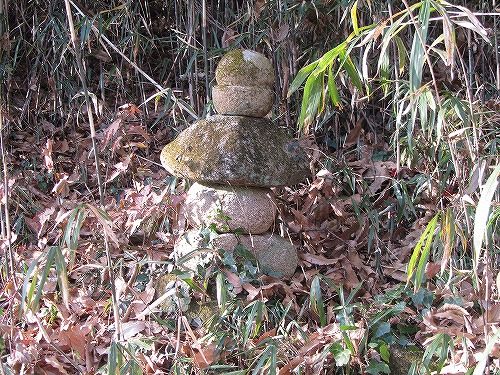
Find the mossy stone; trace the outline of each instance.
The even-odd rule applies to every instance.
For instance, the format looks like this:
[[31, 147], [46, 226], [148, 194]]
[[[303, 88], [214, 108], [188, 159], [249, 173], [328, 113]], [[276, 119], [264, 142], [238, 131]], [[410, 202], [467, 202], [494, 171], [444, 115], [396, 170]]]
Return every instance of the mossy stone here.
[[245, 186], [266, 187], [292, 185], [301, 182], [309, 175], [309, 165], [307, 157], [296, 141], [274, 125], [269, 119], [238, 116], [228, 116], [216, 115], [197, 122], [179, 134], [175, 140], [164, 147], [160, 157], [162, 165], [171, 173], [199, 182], [238, 186]]
[[223, 56], [218, 65], [215, 72], [217, 83], [221, 85], [253, 86], [272, 87], [274, 82], [274, 70], [271, 61], [261, 54], [257, 52], [250, 50], [237, 49], [229, 52]]
[[398, 375], [404, 375], [408, 374], [408, 371], [413, 363], [422, 359], [423, 354], [423, 350], [416, 346], [409, 346], [405, 347], [398, 344], [390, 345], [390, 356], [389, 367], [391, 371], [391, 374]]
[[255, 86], [217, 85], [213, 87], [212, 96], [214, 106], [217, 112], [222, 115], [236, 115], [256, 117], [264, 117], [269, 113], [273, 105], [274, 94], [270, 88]]

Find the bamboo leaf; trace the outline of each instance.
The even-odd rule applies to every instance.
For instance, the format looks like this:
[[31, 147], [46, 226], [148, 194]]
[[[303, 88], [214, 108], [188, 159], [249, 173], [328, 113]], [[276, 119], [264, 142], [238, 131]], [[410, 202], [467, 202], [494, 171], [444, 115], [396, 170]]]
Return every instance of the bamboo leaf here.
[[406, 48], [403, 43], [403, 42], [399, 36], [394, 36], [394, 39], [393, 39], [396, 43], [398, 51], [399, 69], [400, 75], [403, 71], [406, 65], [406, 61], [407, 53]]
[[[34, 260], [31, 264], [26, 272], [21, 292], [21, 302], [20, 309], [21, 315], [24, 311], [24, 306], [25, 300], [28, 307], [28, 309], [31, 304], [31, 299], [33, 295], [34, 290], [36, 286], [36, 279], [38, 275], [38, 271], [34, 271], [40, 260], [47, 254], [43, 253]], [[34, 273], [33, 277], [30, 276]]]
[[359, 31], [357, 13], [357, 0], [353, 3], [350, 13], [351, 15], [351, 19], [355, 35], [359, 35]]
[[320, 319], [320, 323], [322, 327], [326, 326], [327, 320], [323, 299], [320, 283], [320, 279], [317, 275], [313, 280], [311, 284], [310, 295], [310, 305], [312, 310], [317, 313]]
[[336, 59], [341, 53], [346, 51], [347, 43], [343, 42], [331, 50], [327, 52], [320, 58], [317, 66], [314, 72], [314, 73], [319, 76], [321, 72], [322, 73], [334, 63]]
[[331, 101], [334, 106], [341, 108], [342, 106], [341, 100], [333, 74], [332, 67], [331, 67], [329, 71], [328, 76], [327, 84], [329, 96]]
[[475, 216], [473, 236], [474, 256], [474, 263], [476, 270], [479, 263], [482, 251], [482, 245], [486, 231], [490, 208], [491, 208], [491, 203], [493, 196], [497, 191], [498, 181], [498, 177], [500, 173], [500, 164], [495, 167], [495, 168], [484, 185], [476, 210]]
[[455, 46], [456, 45], [455, 32], [451, 20], [448, 14], [445, 9], [438, 4], [433, 1], [434, 8], [436, 8], [442, 16], [443, 20], [443, 33], [445, 48], [446, 53], [444, 61], [447, 66], [454, 66]]
[[434, 238], [434, 234], [437, 223], [438, 215], [436, 215], [431, 221], [428, 226], [429, 230], [427, 237], [426, 242], [420, 257], [417, 269], [415, 274], [414, 285], [414, 292], [418, 291], [423, 280], [425, 273], [425, 269], [428, 262], [431, 248]]
[[407, 281], [408, 283], [415, 272], [418, 260], [420, 259], [422, 247], [427, 238], [427, 237], [431, 237], [431, 231], [434, 231], [439, 215], [439, 213], [434, 216], [434, 217], [429, 223], [420, 238], [416, 245], [409, 262], [407, 269]]
[[33, 303], [32, 307], [32, 311], [36, 311], [38, 308], [39, 302], [41, 298], [43, 291], [43, 287], [46, 281], [51, 268], [54, 262], [56, 247], [52, 246], [49, 250], [47, 254], [47, 260], [45, 265], [43, 268], [41, 276]]
[[295, 78], [292, 82], [289, 88], [287, 97], [290, 97], [303, 83], [306, 79], [316, 67], [318, 65], [318, 61], [316, 61], [306, 66], [301, 69], [300, 70]]
[[246, 344], [250, 336], [251, 331], [254, 324], [257, 312], [258, 305], [260, 301], [255, 301], [252, 306], [252, 308], [249, 314], [248, 314], [245, 326], [243, 338], [243, 345], [247, 345]]
[[108, 375], [115, 375], [118, 363], [118, 356], [117, 343], [114, 341], [112, 341], [110, 347], [108, 357]]
[[[470, 10], [464, 7], [456, 5], [454, 6], [460, 10], [468, 17], [469, 21], [455, 20], [454, 19], [454, 23], [458, 25], [463, 27], [468, 28], [477, 33], [488, 43], [490, 43], [488, 36], [487, 30], [483, 27], [481, 23], [477, 18]], [[444, 2], [442, 3], [446, 4], [451, 5], [450, 3]]]
[[58, 282], [62, 297], [63, 302], [69, 310], [69, 285], [67, 273], [66, 261], [63, 255], [60, 247], [55, 247], [55, 261], [56, 271]]
[[317, 76], [315, 74], [311, 74], [308, 78], [305, 85], [304, 90], [302, 102], [301, 110], [298, 121], [301, 129], [304, 127], [307, 128], [313, 121], [314, 117], [318, 110], [320, 100], [322, 96], [323, 88], [323, 75]]
[[422, 1], [422, 6], [420, 9], [418, 20], [418, 24], [414, 25], [416, 29], [415, 34], [414, 32], [412, 47], [410, 55], [410, 79], [409, 77], [410, 85], [410, 90], [414, 91], [421, 87], [423, 66], [425, 61], [425, 44], [427, 40], [427, 36], [429, 24], [430, 8], [430, 4], [429, 0]]
[[362, 92], [363, 92], [363, 89], [361, 80], [358, 72], [352, 61], [349, 56], [349, 55], [343, 51], [339, 53], [339, 58], [340, 56], [341, 60], [340, 68], [344, 67], [346, 71], [356, 88]]
[[441, 227], [441, 239], [444, 245], [443, 254], [441, 258], [441, 273], [442, 275], [451, 257], [452, 253], [452, 248], [455, 238], [456, 231], [455, 230], [456, 226], [455, 222], [455, 218], [452, 209], [448, 208], [445, 214], [443, 219], [443, 223]]

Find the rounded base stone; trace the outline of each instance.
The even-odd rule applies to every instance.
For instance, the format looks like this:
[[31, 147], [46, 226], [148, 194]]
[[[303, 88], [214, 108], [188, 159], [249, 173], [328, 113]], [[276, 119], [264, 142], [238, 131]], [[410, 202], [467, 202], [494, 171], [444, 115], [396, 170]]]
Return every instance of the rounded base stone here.
[[222, 115], [237, 115], [255, 117], [265, 117], [270, 111], [273, 104], [273, 93], [271, 89], [265, 87], [253, 86], [234, 86], [218, 85], [213, 87], [212, 96], [213, 101], [216, 111]]
[[174, 248], [174, 257], [179, 265], [196, 273], [198, 266], [205, 268], [213, 259], [215, 255], [215, 251], [221, 249], [227, 252], [233, 253], [235, 248], [240, 244], [254, 255], [262, 271], [270, 271], [285, 277], [290, 277], [294, 274], [298, 264], [298, 256], [294, 245], [288, 240], [275, 234], [268, 233], [260, 235], [245, 235], [223, 234], [212, 240], [209, 246], [198, 234], [198, 231], [194, 230], [185, 233], [176, 244]]
[[271, 197], [271, 190], [264, 188], [238, 187], [194, 183], [188, 191], [184, 207], [184, 212], [189, 223], [194, 227], [199, 228], [204, 224], [208, 226], [214, 225], [217, 232], [222, 233], [240, 230], [244, 233], [260, 234], [268, 231], [274, 222], [276, 213], [275, 205]]

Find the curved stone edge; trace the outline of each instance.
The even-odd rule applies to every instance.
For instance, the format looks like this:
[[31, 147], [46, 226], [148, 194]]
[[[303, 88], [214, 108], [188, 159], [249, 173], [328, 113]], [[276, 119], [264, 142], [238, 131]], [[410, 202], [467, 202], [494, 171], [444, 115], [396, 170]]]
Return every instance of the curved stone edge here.
[[233, 115], [257, 117], [264, 117], [271, 111], [273, 104], [274, 96], [272, 90], [266, 87], [253, 86], [215, 85], [212, 91], [212, 98], [214, 106], [217, 112], [222, 115]]
[[222, 57], [215, 71], [217, 84], [247, 86], [259, 86], [272, 87], [274, 83], [274, 70], [271, 61], [263, 55], [255, 51], [249, 50], [238, 49], [229, 52]]
[[195, 183], [189, 188], [184, 205], [184, 213], [190, 225], [198, 229], [203, 225], [208, 227], [214, 226], [218, 233], [234, 232], [240, 230], [244, 233], [260, 234], [268, 231], [274, 223], [276, 216], [276, 205], [272, 198], [272, 191], [266, 188], [258, 188]]
[[192, 230], [186, 232], [178, 241], [174, 247], [173, 257], [178, 263], [182, 258], [187, 259], [181, 264], [177, 265], [183, 268], [196, 272], [198, 265], [205, 268], [208, 264], [212, 262], [216, 252], [216, 250], [220, 249], [233, 254], [236, 246], [241, 245], [255, 256], [261, 269], [268, 269], [284, 277], [289, 278], [293, 276], [298, 265], [298, 256], [295, 246], [288, 240], [275, 234], [268, 233], [259, 235], [245, 235], [223, 234], [214, 239], [208, 244], [200, 237], [198, 230]]
[[160, 158], [163, 165], [171, 174], [184, 177], [199, 182], [238, 186], [269, 187], [291, 185], [301, 182], [306, 179], [310, 172], [308, 159], [296, 141], [274, 125], [271, 120], [264, 118], [256, 118], [241, 116], [229, 116], [215, 115], [204, 120], [200, 120], [186, 129], [173, 141], [163, 148]]

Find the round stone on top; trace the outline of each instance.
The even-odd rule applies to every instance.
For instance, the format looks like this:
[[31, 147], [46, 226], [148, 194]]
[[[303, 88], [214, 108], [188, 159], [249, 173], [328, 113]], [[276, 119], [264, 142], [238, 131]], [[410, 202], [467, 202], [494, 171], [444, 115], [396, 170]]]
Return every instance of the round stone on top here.
[[274, 82], [274, 73], [273, 66], [270, 60], [263, 55], [255, 51], [238, 49], [228, 52], [220, 61], [215, 72], [217, 83], [221, 85], [250, 86], [272, 87]]

